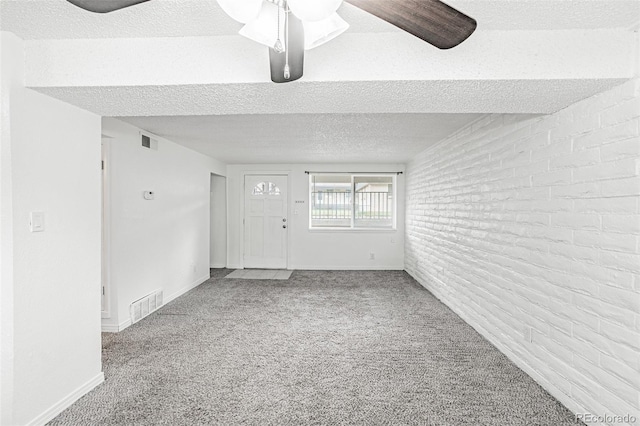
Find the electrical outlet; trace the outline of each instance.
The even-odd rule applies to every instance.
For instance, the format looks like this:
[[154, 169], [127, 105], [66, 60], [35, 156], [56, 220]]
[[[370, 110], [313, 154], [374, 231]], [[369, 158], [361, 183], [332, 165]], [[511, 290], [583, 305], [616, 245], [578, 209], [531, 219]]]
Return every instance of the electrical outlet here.
[[369, 259], [371, 260], [375, 260], [375, 254], [374, 252], [370, 252], [370, 255]]

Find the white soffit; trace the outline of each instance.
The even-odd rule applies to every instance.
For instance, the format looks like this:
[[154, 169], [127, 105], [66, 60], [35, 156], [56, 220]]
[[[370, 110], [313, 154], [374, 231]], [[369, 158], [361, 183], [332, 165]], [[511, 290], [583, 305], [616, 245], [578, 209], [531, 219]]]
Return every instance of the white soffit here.
[[407, 161], [413, 154], [487, 113], [543, 114], [553, 112], [637, 76], [638, 44], [636, 31], [640, 22], [640, 0], [450, 0], [446, 2], [478, 20], [478, 31], [467, 41], [452, 50], [441, 51], [350, 5], [344, 4], [339, 12], [352, 26], [347, 33], [305, 55], [305, 76], [296, 83], [276, 85], [269, 80], [267, 49], [236, 35], [240, 26], [221, 11], [215, 0], [154, 0], [109, 14], [93, 14], [79, 9], [64, 0], [0, 0], [0, 30], [12, 32], [25, 40], [26, 86], [101, 115], [121, 117], [132, 124], [227, 162], [352, 162]]
[[[2, 25], [26, 39], [26, 86], [105, 116], [297, 113], [550, 113], [632, 77], [636, 72], [637, 38], [629, 28], [640, 13], [638, 0], [453, 0], [449, 3], [477, 18], [480, 29], [459, 47], [448, 50], [438, 49], [347, 4], [342, 7], [353, 23], [353, 31], [305, 54], [305, 76], [298, 82], [275, 86], [269, 79], [267, 48], [235, 35], [237, 27], [219, 8], [214, 0], [154, 0], [108, 14], [92, 14], [61, 0], [2, 0]], [[49, 34], [34, 33], [48, 28]]]
[[308, 53], [305, 63], [305, 75], [300, 81], [278, 85], [270, 82], [266, 48], [237, 36], [173, 38], [28, 41], [26, 45], [26, 85], [41, 92], [105, 116], [309, 113], [551, 113], [631, 78], [635, 71], [634, 54], [637, 44], [634, 34], [626, 30], [565, 30], [561, 31], [484, 31], [473, 35], [471, 39], [454, 49], [439, 50], [406, 33], [349, 34]]
[[406, 162], [427, 146], [440, 140], [482, 116], [474, 114], [264, 114], [260, 115], [237, 115], [185, 117], [123, 117], [122, 120], [170, 140], [174, 140], [194, 150], [228, 163], [284, 163], [330, 162], [355, 163], [396, 162]]

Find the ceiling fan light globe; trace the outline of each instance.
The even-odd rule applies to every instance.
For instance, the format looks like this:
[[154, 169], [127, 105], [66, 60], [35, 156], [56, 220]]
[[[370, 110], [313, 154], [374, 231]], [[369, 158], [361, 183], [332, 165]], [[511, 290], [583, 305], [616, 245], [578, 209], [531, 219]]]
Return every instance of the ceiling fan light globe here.
[[305, 50], [309, 50], [328, 42], [341, 34], [349, 28], [349, 24], [340, 17], [337, 13], [334, 13], [322, 21], [303, 21], [303, 25], [305, 34]]
[[223, 10], [226, 13], [233, 19], [241, 23], [246, 23], [256, 18], [256, 17], [260, 12], [263, 0], [217, 0], [218, 4]]
[[271, 48], [274, 48], [279, 39], [283, 50], [287, 47], [285, 45], [284, 22], [284, 17], [281, 15], [281, 24], [278, 30], [278, 19], [279, 7], [272, 3], [266, 1], [262, 3], [258, 16], [243, 26], [239, 32], [239, 34], [256, 42]]
[[288, 0], [287, 4], [291, 10], [297, 17], [303, 21], [308, 21], [310, 22], [323, 20], [327, 18], [337, 11], [343, 0]]

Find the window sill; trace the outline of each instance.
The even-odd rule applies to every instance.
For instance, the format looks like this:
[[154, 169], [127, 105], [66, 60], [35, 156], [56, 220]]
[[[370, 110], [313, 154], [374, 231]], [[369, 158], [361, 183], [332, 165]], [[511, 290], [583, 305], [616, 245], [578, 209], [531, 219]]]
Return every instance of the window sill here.
[[393, 233], [397, 232], [397, 228], [388, 228], [384, 229], [378, 228], [333, 228], [328, 227], [324, 228], [308, 228], [308, 231], [312, 233], [374, 233]]

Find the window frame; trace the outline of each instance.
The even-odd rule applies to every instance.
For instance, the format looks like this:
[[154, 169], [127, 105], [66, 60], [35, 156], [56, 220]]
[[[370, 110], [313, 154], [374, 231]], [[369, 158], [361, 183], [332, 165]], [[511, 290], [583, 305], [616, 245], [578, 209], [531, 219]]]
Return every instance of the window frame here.
[[[374, 173], [352, 173], [330, 172], [321, 173], [315, 172], [308, 174], [308, 201], [309, 205], [308, 218], [308, 230], [313, 231], [367, 232], [392, 232], [397, 230], [397, 173], [384, 172]], [[351, 191], [351, 217], [350, 226], [312, 226], [312, 218], [314, 205], [313, 190], [313, 176], [332, 175], [349, 176], [351, 181], [350, 185]], [[390, 177], [392, 182], [392, 216], [391, 221], [392, 225], [389, 227], [355, 227], [356, 215], [356, 201], [355, 180], [360, 177], [377, 177]]]

